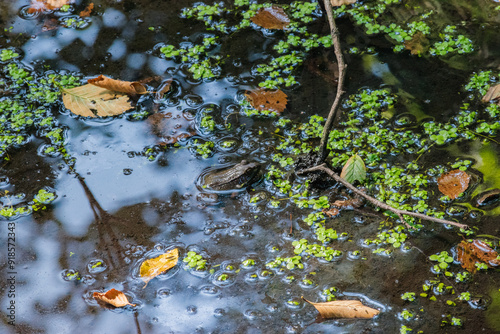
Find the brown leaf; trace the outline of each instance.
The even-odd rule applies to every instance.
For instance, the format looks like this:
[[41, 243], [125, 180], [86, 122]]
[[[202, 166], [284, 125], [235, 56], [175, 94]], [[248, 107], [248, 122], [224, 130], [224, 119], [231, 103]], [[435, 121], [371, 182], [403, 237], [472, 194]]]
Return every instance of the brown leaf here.
[[65, 5], [69, 4], [74, 2], [74, 0], [32, 0], [31, 3], [30, 8], [26, 11], [30, 14], [46, 11], [58, 9]]
[[88, 80], [88, 83], [100, 87], [105, 88], [108, 90], [129, 94], [144, 94], [148, 93], [146, 87], [142, 84], [138, 82], [132, 82], [112, 79], [104, 76], [100, 75], [96, 78]]
[[475, 265], [477, 262], [484, 263], [490, 267], [495, 267], [500, 265], [500, 260], [497, 259], [498, 253], [483, 241], [476, 239], [471, 242], [463, 241], [457, 246], [457, 256], [458, 260], [463, 268], [470, 272], [475, 272], [477, 269]]
[[338, 200], [333, 203], [333, 205], [339, 208], [343, 208], [348, 209], [358, 208], [363, 205], [364, 201], [362, 198], [356, 198], [358, 197], [346, 200]]
[[329, 217], [334, 217], [338, 215], [340, 211], [336, 208], [333, 208], [333, 207], [329, 209], [324, 209], [321, 211]]
[[261, 27], [268, 29], [279, 29], [283, 30], [287, 27], [290, 21], [287, 15], [281, 7], [275, 6], [273, 5], [272, 7], [262, 8], [251, 18], [251, 21]]
[[279, 89], [275, 90], [261, 89], [263, 88], [252, 91], [246, 91], [245, 95], [253, 108], [260, 111], [267, 110], [281, 112], [286, 108], [287, 100], [287, 95]]
[[437, 181], [438, 183], [438, 188], [440, 192], [447, 196], [451, 199], [455, 199], [468, 188], [470, 177], [468, 174], [463, 171], [459, 170], [453, 170], [449, 172], [440, 176]]
[[331, 318], [362, 318], [367, 319], [372, 318], [381, 312], [377, 310], [364, 305], [358, 300], [340, 300], [327, 302], [317, 303], [311, 302], [302, 297], [306, 302], [314, 306], [319, 312], [322, 317], [326, 319]]
[[492, 100], [497, 100], [497, 104], [500, 104], [500, 98], [499, 100], [500, 94], [500, 84], [498, 84], [494, 86], [489, 88], [489, 89], [485, 95], [482, 99], [483, 102], [488, 102]]
[[63, 98], [63, 102], [66, 108], [70, 110], [74, 114], [86, 117], [95, 117], [100, 116], [104, 117], [109, 116], [119, 115], [132, 108], [127, 95], [121, 93], [117, 93], [100, 87], [89, 84], [69, 89], [62, 89]]
[[146, 284], [152, 279], [157, 276], [170, 269], [176, 265], [178, 261], [179, 253], [177, 247], [155, 258], [146, 260], [141, 264], [140, 271], [140, 275]]
[[429, 46], [429, 42], [428, 40], [422, 32], [418, 32], [414, 35], [413, 35], [412, 39], [404, 42], [404, 45], [406, 49], [410, 51], [412, 55], [419, 55], [426, 52], [428, 50]]
[[86, 17], [90, 16], [91, 13], [94, 7], [94, 4], [92, 3], [90, 3], [84, 10], [80, 12], [79, 16], [82, 17]]
[[94, 292], [93, 295], [94, 299], [107, 303], [115, 307], [123, 307], [127, 305], [135, 306], [137, 304], [131, 304], [128, 300], [124, 293], [120, 291], [115, 289], [111, 289], [104, 293]]
[[331, 4], [333, 7], [345, 5], [349, 5], [354, 3], [358, 0], [330, 0]]
[[194, 117], [189, 112], [175, 109], [171, 109], [172, 111], [165, 113], [156, 113], [149, 116], [147, 120], [153, 134], [162, 139], [160, 145], [169, 145], [174, 144], [180, 140], [191, 137], [196, 133], [194, 129]]

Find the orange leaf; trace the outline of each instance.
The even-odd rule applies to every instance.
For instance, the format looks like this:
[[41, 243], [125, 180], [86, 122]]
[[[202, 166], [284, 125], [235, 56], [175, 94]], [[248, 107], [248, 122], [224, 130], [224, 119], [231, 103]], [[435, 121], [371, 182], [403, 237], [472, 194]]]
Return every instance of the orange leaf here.
[[287, 95], [279, 89], [273, 91], [265, 89], [260, 89], [252, 91], [247, 91], [245, 95], [252, 107], [259, 111], [268, 110], [272, 111], [281, 112], [286, 108], [287, 100]]
[[492, 100], [497, 100], [497, 104], [500, 104], [500, 84], [498, 84], [494, 86], [489, 88], [489, 89], [485, 95], [482, 99], [483, 102], [488, 102]]
[[131, 304], [128, 300], [124, 293], [120, 291], [115, 289], [111, 289], [104, 293], [94, 292], [93, 295], [94, 299], [107, 303], [115, 307], [123, 307], [127, 305], [135, 306], [137, 304]]
[[30, 7], [27, 12], [30, 14], [46, 11], [58, 9], [65, 5], [72, 3], [75, 0], [32, 0]]
[[348, 5], [355, 3], [358, 0], [330, 0], [332, 6], [337, 7], [337, 6]]
[[350, 199], [346, 200], [338, 200], [333, 203], [333, 205], [339, 208], [344, 208], [349, 209], [358, 208], [363, 205], [363, 201], [364, 202], [362, 198], [357, 197], [355, 198]]
[[93, 79], [89, 79], [88, 83], [102, 88], [106, 88], [108, 90], [129, 94], [144, 94], [148, 93], [146, 87], [142, 84], [138, 82], [132, 82], [112, 79], [99, 74], [99, 77]]
[[458, 260], [463, 268], [470, 272], [474, 272], [478, 269], [475, 267], [476, 262], [485, 263], [489, 267], [495, 267], [500, 265], [500, 260], [497, 259], [498, 253], [483, 241], [475, 239], [471, 242], [463, 241], [457, 246], [457, 256]]
[[328, 209], [324, 209], [321, 211], [329, 217], [334, 217], [338, 215], [340, 211], [338, 210], [340, 209], [335, 208], [332, 208]]
[[86, 17], [90, 16], [91, 13], [94, 7], [94, 4], [92, 3], [90, 3], [84, 10], [80, 12], [79, 16], [82, 17]]
[[364, 305], [358, 300], [340, 300], [328, 302], [318, 303], [314, 303], [307, 300], [303, 298], [306, 302], [314, 306], [318, 311], [322, 317], [326, 319], [333, 318], [362, 318], [367, 319], [372, 318], [381, 312], [377, 310]]
[[275, 6], [271, 6], [273, 7], [261, 8], [251, 19], [251, 21], [261, 27], [268, 29], [279, 29], [283, 30], [287, 27], [290, 21], [287, 15], [281, 7]]
[[141, 264], [140, 271], [140, 275], [146, 284], [152, 279], [157, 276], [170, 269], [176, 265], [178, 261], [179, 253], [177, 247], [155, 258], [146, 260]]
[[404, 42], [404, 45], [406, 49], [410, 51], [412, 55], [419, 55], [425, 52], [429, 47], [429, 42], [428, 40], [422, 32], [417, 32], [412, 38], [412, 39]]
[[459, 170], [453, 170], [449, 172], [440, 176], [438, 180], [438, 187], [441, 193], [447, 196], [451, 199], [455, 199], [468, 188], [470, 177], [468, 174], [463, 171]]

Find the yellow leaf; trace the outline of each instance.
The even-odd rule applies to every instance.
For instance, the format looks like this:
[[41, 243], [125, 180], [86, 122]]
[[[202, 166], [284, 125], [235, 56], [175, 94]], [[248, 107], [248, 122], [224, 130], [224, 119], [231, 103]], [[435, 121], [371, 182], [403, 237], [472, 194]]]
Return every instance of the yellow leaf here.
[[135, 306], [137, 304], [131, 304], [128, 300], [124, 293], [120, 291], [115, 289], [111, 289], [104, 293], [94, 292], [93, 295], [94, 299], [107, 303], [115, 307], [123, 307], [127, 305]]
[[119, 115], [132, 108], [132, 105], [128, 102], [129, 98], [126, 94], [113, 92], [107, 89], [89, 84], [69, 89], [62, 89], [64, 106], [74, 114], [86, 117], [95, 117], [99, 116], [103, 117], [110, 116]]
[[314, 306], [319, 312], [322, 317], [326, 319], [333, 318], [362, 318], [367, 319], [372, 318], [381, 312], [377, 310], [364, 305], [360, 301], [356, 300], [341, 300], [328, 302], [318, 303], [311, 302], [303, 298], [306, 302]]
[[140, 275], [147, 286], [147, 284], [150, 280], [164, 272], [170, 269], [176, 265], [178, 261], [179, 253], [177, 247], [155, 258], [146, 260], [141, 264], [140, 271]]

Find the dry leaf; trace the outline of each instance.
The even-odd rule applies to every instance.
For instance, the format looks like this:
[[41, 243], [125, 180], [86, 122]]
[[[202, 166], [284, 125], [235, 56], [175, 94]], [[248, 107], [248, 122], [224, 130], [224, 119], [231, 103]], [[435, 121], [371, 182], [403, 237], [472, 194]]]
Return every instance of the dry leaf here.
[[132, 108], [127, 95], [120, 93], [116, 93], [105, 88], [103, 88], [89, 84], [69, 89], [62, 89], [63, 98], [63, 102], [66, 108], [70, 110], [74, 114], [86, 117], [95, 117], [99, 116], [103, 117], [110, 116], [119, 115]]
[[489, 88], [489, 89], [485, 95], [482, 99], [483, 102], [488, 102], [492, 100], [497, 100], [497, 104], [500, 104], [500, 99], [499, 101], [500, 93], [500, 84], [498, 84], [494, 86]]
[[340, 300], [327, 302], [317, 303], [311, 302], [302, 297], [306, 302], [314, 306], [319, 312], [322, 317], [326, 319], [333, 318], [362, 318], [367, 319], [372, 318], [381, 312], [377, 310], [364, 305], [358, 300]]
[[91, 13], [94, 7], [94, 4], [92, 3], [90, 3], [84, 10], [80, 12], [79, 16], [82, 17], [86, 17], [90, 16]]
[[131, 304], [128, 300], [124, 293], [120, 291], [115, 289], [111, 289], [104, 293], [94, 292], [93, 295], [94, 299], [107, 303], [115, 307], [123, 307], [127, 305], [135, 306], [137, 304]]
[[268, 29], [285, 29], [288, 25], [290, 21], [287, 15], [281, 7], [275, 6], [271, 6], [273, 7], [261, 8], [251, 19], [251, 21], [261, 27]]
[[331, 4], [333, 7], [345, 5], [349, 5], [354, 3], [358, 0], [330, 0]]
[[463, 171], [459, 170], [453, 170], [449, 172], [440, 176], [437, 181], [438, 185], [439, 191], [451, 199], [455, 199], [468, 188], [470, 177], [468, 174]]
[[338, 207], [338, 208], [342, 208], [349, 209], [358, 208], [363, 205], [364, 201], [362, 198], [358, 197], [350, 199], [346, 200], [339, 200], [335, 201], [332, 205]]
[[422, 32], [418, 32], [414, 35], [413, 35], [412, 39], [404, 42], [405, 49], [410, 50], [410, 51], [412, 55], [419, 55], [426, 52], [428, 50], [429, 46], [429, 42], [428, 40]]
[[157, 276], [170, 269], [176, 265], [178, 261], [179, 253], [177, 247], [155, 258], [146, 260], [141, 264], [140, 271], [140, 275], [146, 284], [152, 279]]
[[65, 5], [69, 4], [74, 2], [74, 0], [32, 0], [30, 7], [27, 11], [30, 14], [46, 11], [58, 9]]
[[105, 88], [109, 90], [129, 94], [144, 94], [148, 93], [146, 87], [142, 84], [138, 82], [132, 82], [112, 79], [99, 74], [99, 77], [93, 79], [89, 79], [87, 83], [100, 87]]
[[169, 145], [174, 144], [180, 140], [191, 137], [196, 133], [194, 129], [194, 116], [186, 111], [174, 109], [169, 109], [173, 111], [165, 113], [156, 113], [149, 116], [147, 120], [153, 134], [162, 139], [160, 145]]
[[334, 217], [338, 215], [340, 211], [339, 209], [335, 208], [331, 207], [333, 208], [328, 209], [324, 209], [321, 211], [329, 217]]
[[245, 95], [253, 108], [260, 111], [267, 110], [281, 112], [286, 108], [287, 100], [287, 95], [280, 90], [275, 90], [260, 89], [252, 91], [246, 91]]
[[500, 260], [497, 259], [498, 253], [495, 251], [488, 245], [484, 242], [476, 239], [471, 242], [463, 241], [457, 246], [457, 256], [458, 260], [463, 268], [470, 272], [475, 272], [477, 269], [475, 265], [477, 262], [484, 263], [489, 267], [500, 266]]

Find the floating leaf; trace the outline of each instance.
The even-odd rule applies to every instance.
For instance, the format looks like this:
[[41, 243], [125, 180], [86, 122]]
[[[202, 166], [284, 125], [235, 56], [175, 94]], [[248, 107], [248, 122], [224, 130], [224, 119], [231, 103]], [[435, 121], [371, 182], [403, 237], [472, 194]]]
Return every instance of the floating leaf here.
[[46, 11], [58, 9], [65, 5], [75, 2], [72, 0], [32, 0], [30, 6], [27, 11], [30, 14]]
[[345, 5], [349, 5], [354, 3], [358, 0], [330, 0], [331, 4], [333, 7]]
[[453, 170], [449, 172], [440, 176], [438, 180], [438, 187], [440, 192], [447, 196], [451, 199], [455, 199], [468, 188], [470, 177], [468, 174], [463, 171], [459, 170]]
[[96, 86], [104, 88], [111, 91], [119, 92], [129, 94], [144, 94], [148, 93], [147, 89], [142, 83], [138, 82], [132, 82], [112, 79], [102, 75], [100, 75], [96, 78], [88, 80], [88, 83]]
[[273, 7], [261, 8], [251, 19], [251, 21], [261, 27], [268, 29], [280, 29], [282, 30], [286, 28], [290, 22], [289, 18], [282, 8], [277, 6], [271, 6]]
[[104, 293], [95, 292], [94, 291], [93, 296], [97, 301], [101, 301], [111, 305], [115, 307], [123, 307], [127, 305], [135, 306], [137, 304], [131, 304], [128, 300], [124, 293], [120, 291], [115, 289], [111, 289]]
[[339, 209], [332, 207], [328, 209], [323, 209], [322, 212], [329, 217], [334, 217], [338, 215], [340, 211]]
[[157, 276], [170, 269], [176, 265], [178, 261], [179, 253], [177, 247], [155, 258], [146, 260], [141, 264], [140, 271], [140, 275], [146, 284], [152, 279]]
[[69, 89], [62, 89], [63, 97], [63, 102], [66, 108], [70, 110], [74, 114], [86, 117], [95, 117], [99, 116], [103, 117], [110, 116], [119, 115], [132, 108], [132, 106], [129, 102], [129, 97], [122, 93], [117, 93], [110, 90], [89, 84]]
[[500, 84], [498, 84], [494, 86], [489, 88], [489, 89], [485, 95], [482, 99], [483, 102], [488, 102], [493, 100], [497, 100], [497, 104], [499, 104], [500, 106]]
[[360, 158], [357, 154], [348, 159], [348, 160], [344, 166], [341, 173], [340, 177], [352, 184], [355, 180], [362, 181], [366, 178], [366, 168], [364, 163], [361, 157]]
[[303, 298], [306, 302], [314, 306], [319, 312], [322, 317], [326, 319], [333, 318], [362, 318], [367, 319], [372, 318], [381, 312], [377, 310], [364, 305], [358, 300], [340, 300], [327, 302], [317, 303], [312, 302], [307, 300]]
[[94, 4], [92, 3], [90, 3], [84, 10], [80, 12], [79, 16], [82, 17], [86, 17], [90, 16], [91, 13], [94, 7]]
[[484, 263], [489, 267], [500, 266], [500, 260], [497, 259], [498, 253], [483, 241], [475, 239], [471, 242], [463, 241], [457, 246], [457, 256], [458, 260], [463, 268], [470, 272], [475, 272], [477, 269], [475, 265], [477, 262]]
[[161, 84], [155, 95], [155, 99], [159, 100], [159, 99], [163, 98], [163, 95], [169, 91], [171, 87], [172, 81], [172, 79], [168, 79]]
[[350, 209], [357, 208], [363, 205], [364, 202], [362, 198], [357, 197], [355, 198], [354, 198], [346, 200], [339, 200], [335, 201], [332, 205], [337, 207], [340, 208]]
[[428, 50], [429, 46], [429, 42], [428, 40], [422, 32], [418, 32], [410, 39], [412, 40], [405, 41], [404, 44], [405, 48], [410, 51], [412, 55], [419, 55], [424, 53]]
[[267, 110], [281, 112], [286, 108], [287, 100], [287, 95], [280, 90], [275, 90], [260, 89], [252, 91], [247, 91], [245, 95], [253, 108], [260, 111]]

